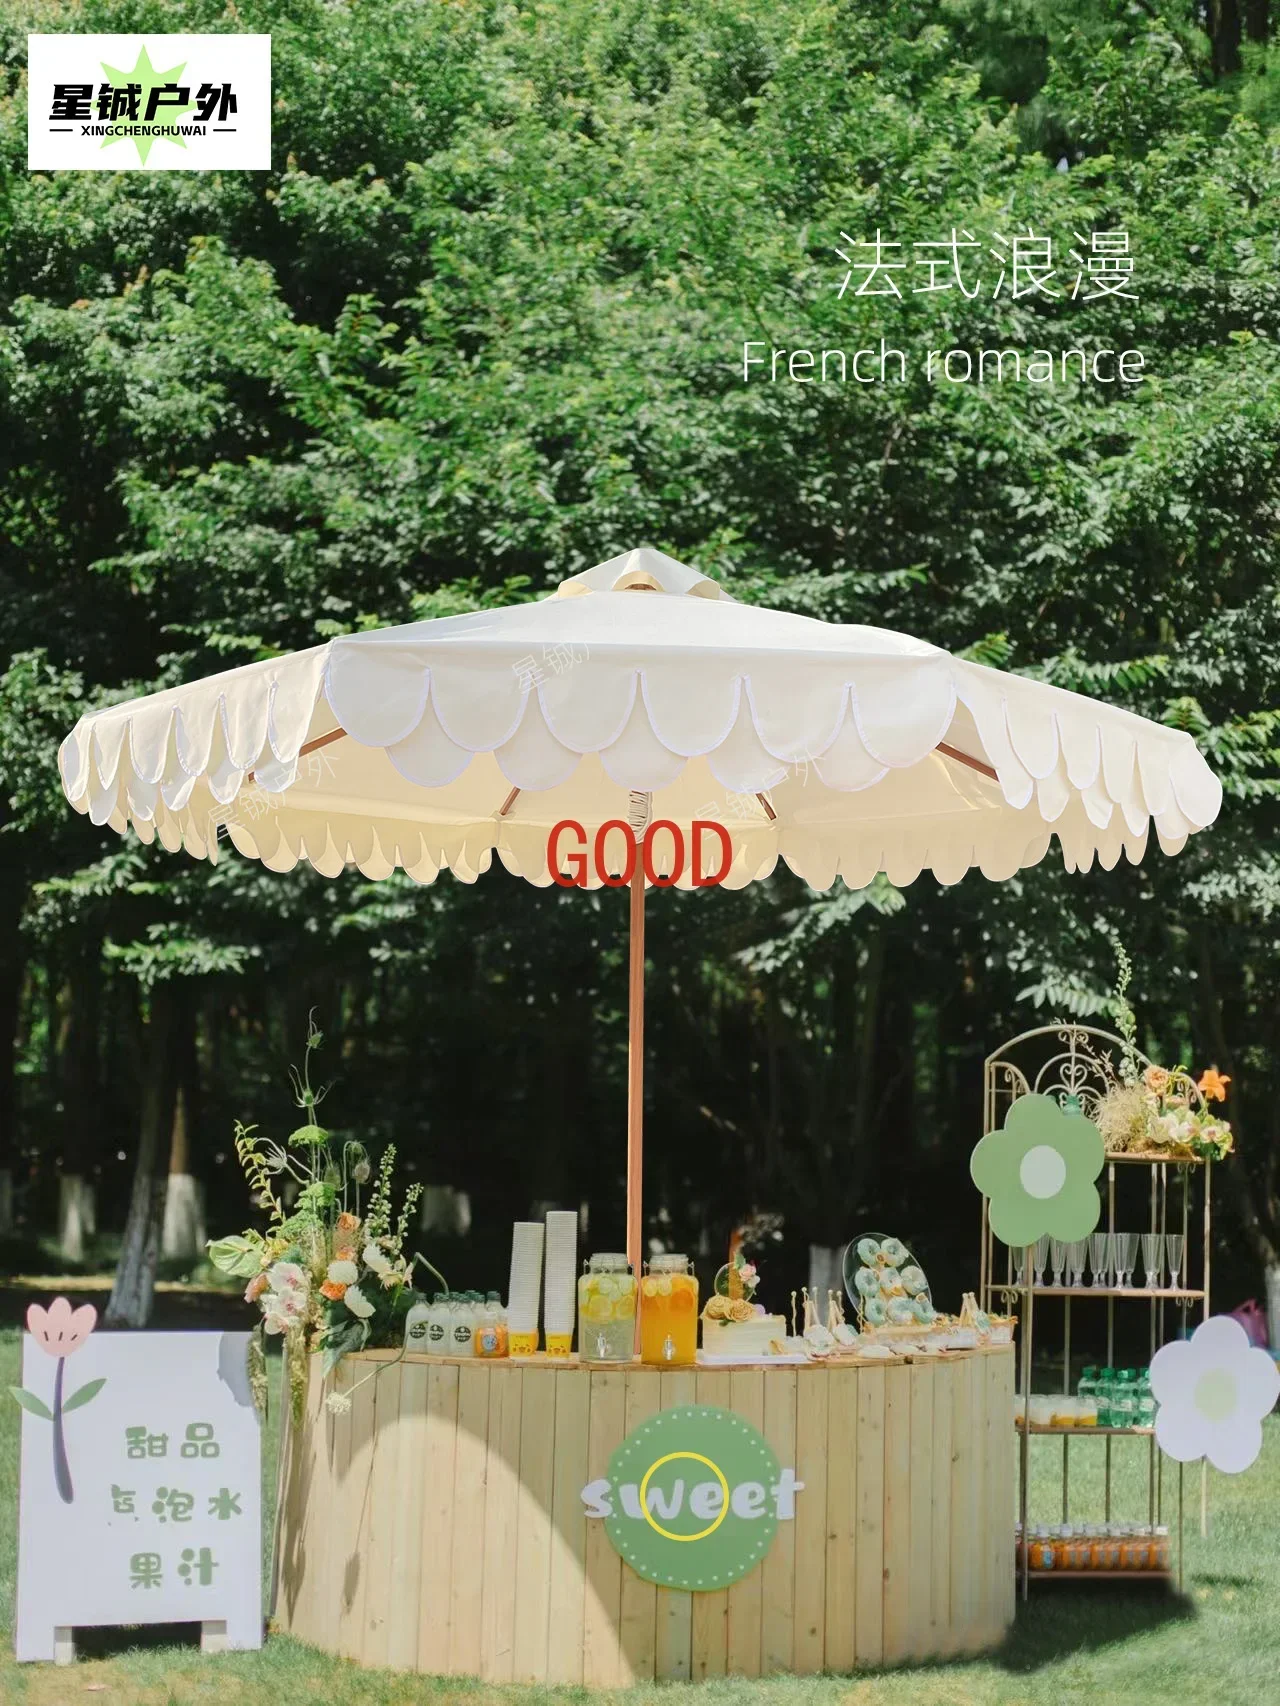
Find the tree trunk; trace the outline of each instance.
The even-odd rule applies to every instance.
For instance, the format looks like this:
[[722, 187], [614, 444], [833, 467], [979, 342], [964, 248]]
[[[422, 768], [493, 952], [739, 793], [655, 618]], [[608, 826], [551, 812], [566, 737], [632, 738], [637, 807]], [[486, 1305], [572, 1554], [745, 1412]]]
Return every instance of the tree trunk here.
[[58, 1234], [61, 1254], [70, 1264], [84, 1261], [87, 1243], [96, 1233], [96, 1208], [94, 1186], [90, 1171], [102, 1103], [99, 1062], [100, 999], [101, 991], [100, 946], [95, 938], [74, 955], [67, 980], [65, 1018], [59, 1038], [62, 1103], [62, 1128]]
[[1269, 19], [1269, 0], [1245, 0], [1245, 34], [1250, 42], [1264, 44], [1268, 42], [1270, 30]]
[[[1273, 1204], [1267, 1190], [1250, 1177], [1250, 1170], [1243, 1164], [1246, 1152], [1241, 1109], [1238, 1103], [1231, 1107], [1230, 1117], [1238, 1155], [1235, 1163], [1216, 1170], [1214, 1178], [1222, 1178], [1248, 1240], [1265, 1271], [1275, 1265], [1280, 1258], [1278, 1231]], [[1218, 1070], [1230, 1073], [1233, 1065], [1217, 984], [1211, 940], [1206, 925], [1196, 932], [1199, 978], [1199, 1004], [1213, 1064]]]
[[885, 964], [885, 927], [873, 926], [868, 939], [860, 982], [860, 1002], [856, 1037], [854, 1041], [855, 1061], [854, 1098], [848, 1159], [841, 1164], [847, 1168], [847, 1182], [840, 1211], [843, 1215], [859, 1216], [863, 1212], [879, 1163], [873, 1125], [877, 1102], [876, 1087], [877, 1045], [879, 1039]]
[[1213, 69], [1218, 76], [1231, 75], [1240, 71], [1242, 66], [1241, 50], [1242, 21], [1239, 0], [1211, 0], [1208, 12], [1208, 26], [1211, 39]]
[[176, 1038], [173, 1051], [176, 1079], [161, 1246], [163, 1256], [189, 1261], [195, 1260], [203, 1251], [205, 1240], [203, 1186], [193, 1172], [191, 1154], [191, 1130], [198, 1104], [199, 1080], [194, 1023], [185, 1023]]
[[79, 1265], [84, 1261], [87, 1248], [96, 1230], [96, 1207], [93, 1188], [83, 1175], [63, 1172], [59, 1178], [58, 1239], [61, 1258], [69, 1265]]
[[23, 891], [14, 871], [6, 870], [0, 883], [0, 1237], [13, 1231], [13, 1190], [17, 1155], [16, 1052], [20, 1001], [24, 964], [19, 927]]
[[170, 1045], [174, 1027], [174, 998], [168, 990], [152, 997], [138, 1052], [142, 1076], [138, 1146], [128, 1213], [115, 1280], [104, 1318], [106, 1325], [138, 1329], [146, 1326], [151, 1314], [167, 1175], [159, 1170], [162, 1139], [170, 1135], [176, 1082]]
[[206, 1240], [204, 1213], [203, 1186], [191, 1171], [189, 1133], [189, 1090], [181, 1083], [175, 1095], [161, 1246], [164, 1257], [191, 1261], [202, 1253]]

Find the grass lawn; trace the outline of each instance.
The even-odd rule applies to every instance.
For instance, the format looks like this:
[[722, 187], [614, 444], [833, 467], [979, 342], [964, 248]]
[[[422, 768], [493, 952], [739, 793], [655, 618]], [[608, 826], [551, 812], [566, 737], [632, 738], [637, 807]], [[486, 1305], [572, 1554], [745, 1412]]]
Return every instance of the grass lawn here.
[[[750, 1701], [755, 1706], [1117, 1706], [1202, 1706], [1206, 1697], [1227, 1706], [1280, 1701], [1280, 1416], [1268, 1422], [1263, 1459], [1237, 1481], [1210, 1472], [1210, 1538], [1197, 1535], [1199, 1469], [1187, 1471], [1187, 1596], [1181, 1600], [1152, 1584], [1047, 1585], [1034, 1590], [1003, 1647], [982, 1660], [841, 1678], [722, 1681], [698, 1685], [646, 1685], [618, 1694], [619, 1703], [661, 1699], [665, 1706], [709, 1706]], [[74, 1667], [18, 1666], [10, 1656], [15, 1574], [19, 1410], [6, 1397], [0, 1405], [0, 1615], [5, 1627], [0, 1663], [0, 1701], [5, 1706], [198, 1706], [413, 1706], [457, 1700], [484, 1706], [534, 1706], [535, 1701], [586, 1699], [584, 1689], [502, 1688], [360, 1670], [280, 1637], [270, 1637], [262, 1652], [204, 1659], [195, 1646], [149, 1644], [141, 1637], [106, 1631], [81, 1644], [88, 1656]], [[1137, 1442], [1117, 1441], [1119, 1516], [1146, 1514], [1146, 1449]], [[1101, 1440], [1077, 1445], [1072, 1456], [1073, 1516], [1085, 1521], [1090, 1491], [1100, 1490]], [[1051, 1519], [1059, 1493], [1056, 1441], [1033, 1441], [1033, 1473], [1045, 1519]], [[0, 1332], [0, 1390], [19, 1379], [18, 1333]]]

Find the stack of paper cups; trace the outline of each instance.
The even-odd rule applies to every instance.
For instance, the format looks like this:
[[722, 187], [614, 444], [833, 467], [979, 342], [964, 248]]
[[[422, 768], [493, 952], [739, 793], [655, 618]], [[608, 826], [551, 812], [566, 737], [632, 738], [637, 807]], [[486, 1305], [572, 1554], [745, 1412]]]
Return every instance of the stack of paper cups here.
[[567, 1356], [571, 1348], [576, 1306], [578, 1215], [572, 1211], [550, 1211], [546, 1217], [546, 1257], [544, 1307], [544, 1323], [547, 1354]]
[[543, 1225], [539, 1222], [516, 1222], [513, 1226], [512, 1252], [507, 1307], [510, 1354], [515, 1355], [532, 1355], [537, 1351], [540, 1286], [542, 1277]]

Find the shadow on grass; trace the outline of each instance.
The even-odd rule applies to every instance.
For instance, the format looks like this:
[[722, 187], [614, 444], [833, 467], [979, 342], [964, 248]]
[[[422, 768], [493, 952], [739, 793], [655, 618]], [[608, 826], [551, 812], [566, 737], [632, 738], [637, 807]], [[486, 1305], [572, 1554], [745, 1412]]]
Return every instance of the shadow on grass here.
[[78, 1627], [75, 1632], [76, 1658], [84, 1660], [112, 1659], [129, 1652], [181, 1646], [199, 1650], [202, 1626], [200, 1622], [188, 1623], [171, 1623], [137, 1626]]
[[1015, 1622], [1003, 1644], [991, 1655], [995, 1663], [1011, 1673], [1030, 1673], [1072, 1654], [1092, 1652], [1169, 1626], [1194, 1620], [1197, 1614], [1190, 1599], [1161, 1583], [1081, 1583], [1033, 1587], [1028, 1602], [1018, 1601]]

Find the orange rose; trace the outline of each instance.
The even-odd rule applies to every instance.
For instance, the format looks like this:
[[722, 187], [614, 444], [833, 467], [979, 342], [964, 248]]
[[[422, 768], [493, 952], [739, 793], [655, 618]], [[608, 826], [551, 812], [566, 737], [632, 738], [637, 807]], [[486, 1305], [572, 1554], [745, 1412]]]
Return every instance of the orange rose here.
[[343, 1285], [326, 1280], [319, 1287], [321, 1294], [326, 1298], [332, 1301], [342, 1301], [347, 1288]]
[[339, 1233], [354, 1234], [360, 1226], [360, 1218], [350, 1213], [345, 1211], [340, 1214], [336, 1223], [336, 1229]]
[[350, 1246], [344, 1246], [335, 1250], [333, 1258], [334, 1261], [356, 1261], [356, 1252], [354, 1248]]
[[1147, 1068], [1143, 1075], [1144, 1084], [1151, 1093], [1157, 1096], [1162, 1096], [1169, 1087], [1171, 1075], [1167, 1069], [1153, 1064]]

